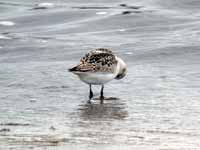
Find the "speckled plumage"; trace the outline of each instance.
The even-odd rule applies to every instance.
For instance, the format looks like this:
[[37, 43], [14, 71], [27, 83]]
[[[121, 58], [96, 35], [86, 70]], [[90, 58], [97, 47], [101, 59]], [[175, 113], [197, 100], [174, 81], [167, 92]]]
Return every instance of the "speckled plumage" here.
[[101, 48], [91, 51], [85, 55], [85, 56], [81, 58], [79, 65], [78, 64], [75, 68], [71, 68], [75, 70], [73, 71], [88, 72], [102, 72], [113, 73], [117, 65], [117, 61], [115, 57], [115, 56], [111, 50], [103, 48]]
[[91, 51], [81, 58], [80, 61], [78, 65], [74, 67], [69, 69], [69, 71], [73, 73], [79, 77], [81, 81], [89, 85], [90, 90], [89, 93], [89, 103], [93, 96], [92, 87], [92, 85], [101, 85], [101, 89], [100, 96], [101, 103], [103, 103], [104, 95], [103, 97], [104, 84], [105, 84], [114, 79], [118, 79], [117, 80], [121, 79], [126, 75], [127, 69], [126, 63], [120, 58], [113, 54], [111, 50], [103, 48], [101, 48]]

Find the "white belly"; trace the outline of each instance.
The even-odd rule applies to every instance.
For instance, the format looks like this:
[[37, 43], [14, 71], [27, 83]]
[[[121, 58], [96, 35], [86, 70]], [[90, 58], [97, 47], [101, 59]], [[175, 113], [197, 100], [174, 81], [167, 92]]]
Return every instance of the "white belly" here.
[[99, 85], [104, 84], [110, 81], [115, 78], [116, 75], [112, 73], [79, 73], [77, 74], [82, 81], [88, 84], [94, 84]]

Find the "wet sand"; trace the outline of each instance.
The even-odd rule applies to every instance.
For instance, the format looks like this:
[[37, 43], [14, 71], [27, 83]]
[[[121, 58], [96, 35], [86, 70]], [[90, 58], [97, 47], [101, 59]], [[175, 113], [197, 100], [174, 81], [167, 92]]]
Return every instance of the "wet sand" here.
[[[143, 0], [139, 2], [135, 1], [97, 1], [93, 2], [89, 1], [82, 2], [58, 1], [51, 0], [46, 4], [40, 4], [41, 1], [29, 2], [22, 0], [6, 1], [0, 0], [0, 111], [0, 149], [9, 150], [33, 149], [38, 150], [46, 149], [51, 150], [79, 149], [96, 150], [104, 149], [123, 150], [131, 149], [144, 150], [192, 150], [200, 148], [200, 100], [200, 52], [199, 7], [199, 1], [195, 0], [189, 2], [185, 0], [177, 1], [169, 0], [165, 2], [158, 0], [153, 1]], [[87, 104], [88, 96], [88, 86], [79, 81], [77, 77], [66, 70], [79, 62], [79, 58], [86, 52], [97, 47], [104, 47], [112, 49], [128, 63], [128, 76], [123, 80], [110, 82], [105, 87], [106, 101], [102, 106], [98, 99], [99, 87], [94, 87], [95, 97], [91, 105]]]

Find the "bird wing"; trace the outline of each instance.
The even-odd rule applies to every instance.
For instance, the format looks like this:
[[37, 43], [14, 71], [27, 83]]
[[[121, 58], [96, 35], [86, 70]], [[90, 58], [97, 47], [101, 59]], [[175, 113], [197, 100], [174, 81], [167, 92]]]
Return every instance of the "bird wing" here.
[[80, 65], [84, 66], [82, 67], [84, 68], [86, 66], [92, 70], [89, 71], [96, 72], [112, 72], [114, 68], [117, 63], [117, 61], [114, 54], [110, 50], [101, 48], [102, 49], [97, 49], [93, 51], [90, 52], [83, 57], [80, 61]]
[[68, 70], [71, 71], [88, 72], [114, 72], [115, 66], [117, 65], [117, 61], [114, 54], [113, 54], [111, 50], [106, 49], [102, 48], [101, 48], [91, 51], [85, 55], [85, 56], [81, 58], [80, 63], [76, 66]]

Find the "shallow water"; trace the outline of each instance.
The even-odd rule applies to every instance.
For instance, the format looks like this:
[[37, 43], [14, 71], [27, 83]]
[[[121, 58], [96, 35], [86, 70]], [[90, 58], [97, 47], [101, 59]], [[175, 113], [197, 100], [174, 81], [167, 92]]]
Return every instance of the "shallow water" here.
[[[7, 1], [0, 0], [0, 111], [0, 149], [12, 149], [16, 150], [27, 149], [33, 149], [37, 150], [50, 149], [62, 150], [67, 149], [111, 149], [115, 150], [130, 149], [144, 150], [149, 149], [172, 150], [200, 149], [200, 103], [199, 99], [200, 93], [200, 31], [199, 27], [200, 21], [199, 0], [190, 1], [184, 0], [175, 1], [169, 0], [165, 2], [160, 0], [125, 1], [113, 0], [108, 2], [103, 0], [87, 1], [59, 1], [51, 0], [47, 2], [52, 4], [37, 5], [45, 1], [33, 1], [17, 0]], [[105, 87], [106, 101], [102, 106], [98, 99], [99, 87], [94, 87], [95, 97], [91, 105], [87, 104], [88, 96], [88, 86], [80, 82], [77, 77], [68, 72], [67, 69], [78, 63], [79, 59], [86, 52], [97, 47], [105, 47], [114, 49], [116, 53], [128, 63], [128, 74], [125, 79], [108, 83]], [[47, 5], [47, 8], [39, 7]]]

